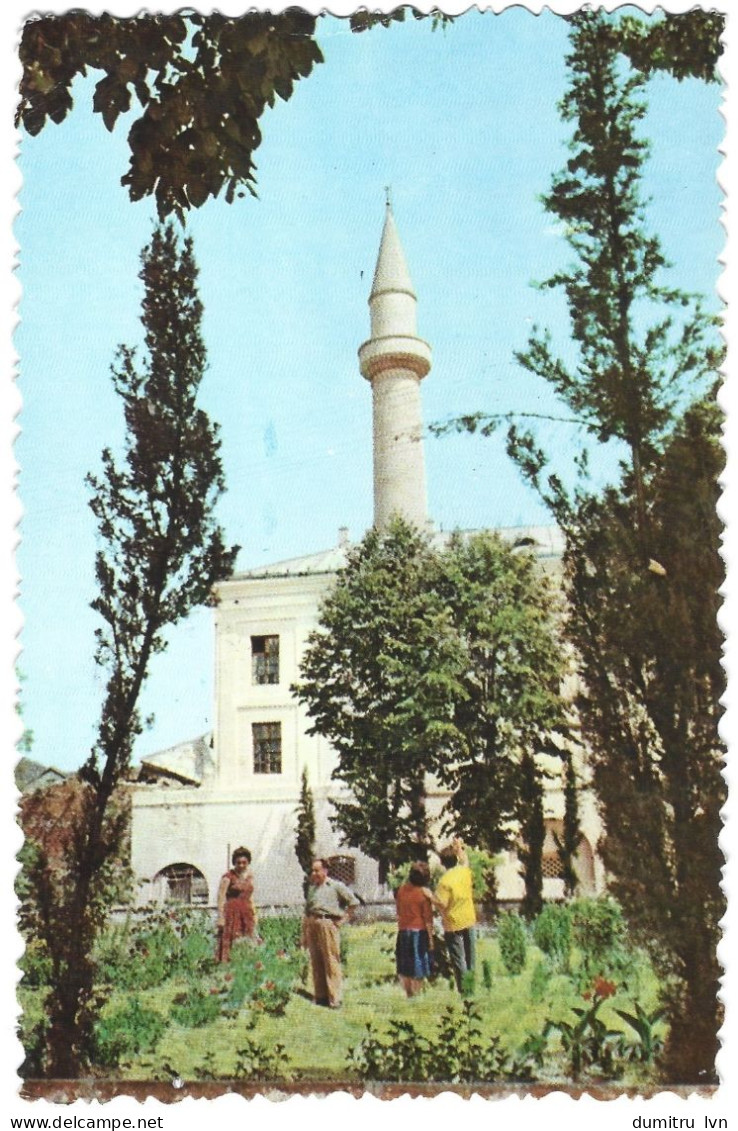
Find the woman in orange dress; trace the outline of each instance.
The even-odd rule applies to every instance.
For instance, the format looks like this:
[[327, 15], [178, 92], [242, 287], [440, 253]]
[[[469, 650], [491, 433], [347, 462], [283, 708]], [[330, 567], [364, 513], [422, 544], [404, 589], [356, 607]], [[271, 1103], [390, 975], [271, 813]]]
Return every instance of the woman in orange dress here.
[[433, 926], [433, 911], [429, 889], [430, 871], [427, 863], [419, 861], [411, 865], [407, 881], [400, 886], [395, 895], [398, 926], [396, 949], [397, 973], [407, 996], [414, 996], [422, 989], [424, 981], [432, 972]]
[[217, 958], [219, 962], [228, 962], [233, 942], [239, 938], [246, 937], [254, 940], [256, 916], [253, 902], [254, 884], [250, 869], [251, 853], [246, 847], [239, 847], [232, 853], [232, 868], [222, 878], [219, 886], [217, 907], [218, 911], [217, 926], [218, 933]]

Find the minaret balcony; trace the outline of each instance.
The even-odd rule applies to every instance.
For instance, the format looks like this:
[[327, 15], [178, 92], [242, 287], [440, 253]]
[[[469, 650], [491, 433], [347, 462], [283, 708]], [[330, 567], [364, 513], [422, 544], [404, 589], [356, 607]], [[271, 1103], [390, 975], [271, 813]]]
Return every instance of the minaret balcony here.
[[432, 352], [429, 344], [420, 338], [409, 335], [394, 335], [380, 338], [373, 338], [364, 343], [359, 350], [360, 371], [365, 378], [371, 382], [376, 375], [389, 369], [408, 369], [415, 373], [418, 378], [424, 377], [430, 369]]

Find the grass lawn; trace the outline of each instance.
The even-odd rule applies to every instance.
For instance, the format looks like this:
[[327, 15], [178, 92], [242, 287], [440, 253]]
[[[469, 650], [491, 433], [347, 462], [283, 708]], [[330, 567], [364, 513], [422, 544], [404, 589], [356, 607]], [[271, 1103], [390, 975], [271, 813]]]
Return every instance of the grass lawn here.
[[[107, 1074], [112, 1078], [145, 1079], [175, 1071], [184, 1079], [228, 1078], [234, 1074], [238, 1051], [248, 1039], [268, 1050], [283, 1044], [287, 1058], [286, 1077], [319, 1080], [349, 1080], [354, 1078], [347, 1064], [347, 1053], [365, 1037], [367, 1022], [384, 1031], [389, 1021], [410, 1021], [423, 1036], [435, 1035], [440, 1014], [449, 1006], [459, 1007], [461, 997], [440, 978], [418, 997], [408, 1000], [394, 977], [394, 925], [382, 923], [344, 927], [346, 956], [343, 1010], [335, 1011], [317, 1007], [309, 1000], [310, 982], [291, 996], [281, 1017], [242, 1008], [236, 1017], [220, 1017], [206, 1026], [189, 1029], [170, 1021], [154, 1052]], [[540, 1033], [547, 1019], [575, 1021], [571, 1006], [587, 1006], [567, 976], [555, 973], [543, 984], [538, 969], [543, 955], [534, 947], [529, 945], [526, 966], [520, 975], [509, 976], [502, 965], [496, 941], [490, 934], [481, 936], [478, 946], [478, 982], [474, 998], [481, 1012], [484, 1037], [498, 1035], [504, 1047], [513, 1053], [529, 1034]], [[598, 1014], [608, 1027], [633, 1035], [615, 1012], [616, 1007], [632, 1012], [634, 996], [648, 1012], [656, 1007], [657, 983], [649, 967], [644, 963], [637, 975], [635, 989], [605, 1001]], [[171, 981], [136, 995], [142, 1003], [168, 1017], [172, 1002], [184, 983]], [[540, 1075], [545, 1080], [566, 1080], [565, 1061], [560, 1053]], [[627, 1063], [623, 1079], [631, 1083], [646, 1082], [652, 1069]], [[493, 980], [490, 989], [481, 985], [482, 960], [489, 961]], [[116, 990], [105, 1011], [116, 1009], [132, 995]], [[559, 1038], [551, 1036], [550, 1045], [555, 1052]], [[208, 988], [208, 975], [203, 976], [202, 986]]]

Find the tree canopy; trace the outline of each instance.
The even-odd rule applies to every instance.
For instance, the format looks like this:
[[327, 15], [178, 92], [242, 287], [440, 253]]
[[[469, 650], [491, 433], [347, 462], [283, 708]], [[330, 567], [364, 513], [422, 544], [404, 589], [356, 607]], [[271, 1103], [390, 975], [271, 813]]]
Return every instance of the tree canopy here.
[[[264, 110], [278, 99], [289, 100], [299, 79], [306, 78], [323, 58], [317, 39], [319, 19], [296, 7], [279, 14], [252, 12], [240, 17], [198, 13], [190, 8], [170, 15], [143, 14], [125, 19], [76, 10], [27, 20], [19, 47], [23, 70], [17, 119], [34, 136], [49, 122], [61, 123], [74, 106], [74, 80], [89, 73], [103, 72], [94, 88], [93, 107], [111, 131], [121, 115], [136, 105], [140, 110], [129, 131], [130, 164], [121, 179], [133, 202], [153, 195], [160, 219], [185, 213], [224, 192], [229, 203], [246, 191], [255, 193], [256, 173], [254, 155], [261, 142], [261, 120]], [[619, 23], [618, 46], [644, 75], [658, 69], [677, 75], [715, 79], [724, 17], [695, 9], [682, 15], [662, 14], [648, 20], [628, 17]], [[431, 18], [434, 25], [452, 21], [437, 11], [427, 14], [403, 5], [387, 15], [360, 10], [350, 17], [351, 30], [358, 32], [404, 20], [409, 13], [415, 19]]]
[[717, 506], [722, 458], [719, 445], [720, 416], [713, 384], [722, 352], [713, 318], [702, 313], [699, 301], [665, 285], [665, 264], [657, 237], [647, 234], [638, 181], [648, 148], [635, 129], [643, 114], [642, 77], [620, 72], [611, 21], [600, 12], [581, 12], [573, 21], [570, 83], [561, 114], [574, 124], [571, 159], [544, 199], [547, 209], [565, 221], [576, 263], [546, 284], [564, 289], [578, 358], [574, 369], [553, 356], [548, 335], [537, 333], [518, 360], [549, 382], [602, 442], [615, 435], [628, 445], [631, 457], [614, 486], [594, 494], [584, 478], [572, 493], [546, 467], [546, 456], [531, 435], [512, 427], [508, 445], [524, 474], [539, 490], [566, 534], [567, 633], [578, 658], [580, 685], [577, 708], [594, 767], [594, 784], [606, 828], [600, 850], [611, 874], [611, 885], [666, 978], [671, 1026], [667, 1054], [670, 1080], [713, 1078], [719, 1023], [717, 941], [723, 902], [720, 886], [719, 815], [725, 794], [721, 774], [722, 746], [718, 732], [723, 677], [717, 615], [722, 574]]
[[[307, 707], [312, 732], [328, 737], [339, 756], [334, 778], [348, 789], [334, 801], [335, 822], [347, 841], [379, 860], [383, 878], [388, 867], [425, 854], [432, 844], [427, 803], [430, 775], [452, 793], [447, 808], [448, 824], [490, 853], [512, 844], [531, 817], [542, 784], [539, 771], [525, 762], [550, 745], [550, 732], [562, 722], [560, 691], [562, 664], [551, 597], [545, 581], [528, 553], [519, 553], [493, 535], [454, 536], [443, 550], [435, 549], [427, 537], [397, 518], [385, 533], [372, 530], [353, 553], [322, 608], [319, 628], [309, 639], [295, 694]], [[534, 782], [523, 783], [529, 770]]]

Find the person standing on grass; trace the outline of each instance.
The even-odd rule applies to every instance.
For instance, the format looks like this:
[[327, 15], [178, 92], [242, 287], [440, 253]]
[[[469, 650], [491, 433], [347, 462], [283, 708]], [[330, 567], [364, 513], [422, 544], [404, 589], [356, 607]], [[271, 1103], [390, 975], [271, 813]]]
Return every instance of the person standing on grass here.
[[359, 901], [349, 889], [339, 881], [328, 877], [328, 863], [320, 857], [312, 862], [301, 933], [301, 946], [308, 949], [312, 972], [315, 1004], [335, 1009], [340, 1008], [342, 1003], [342, 974], [340, 952], [340, 926], [350, 918]]
[[475, 968], [475, 935], [476, 913], [473, 898], [472, 875], [465, 846], [461, 838], [456, 838], [439, 852], [441, 864], [446, 871], [437, 884], [434, 901], [441, 913], [445, 940], [457, 987], [460, 992], [464, 989], [465, 975]]
[[219, 887], [217, 901], [217, 961], [222, 962], [229, 962], [232, 945], [237, 939], [246, 938], [255, 941], [256, 916], [253, 899], [254, 891], [254, 883], [250, 868], [251, 862], [251, 854], [248, 848], [239, 847], [232, 853], [232, 868], [222, 877]]
[[396, 944], [396, 962], [398, 976], [407, 996], [412, 997], [423, 988], [424, 981], [432, 972], [433, 930], [433, 910], [428, 885], [430, 881], [430, 870], [427, 863], [419, 861], [411, 864], [407, 881], [400, 886], [395, 894], [398, 929]]

